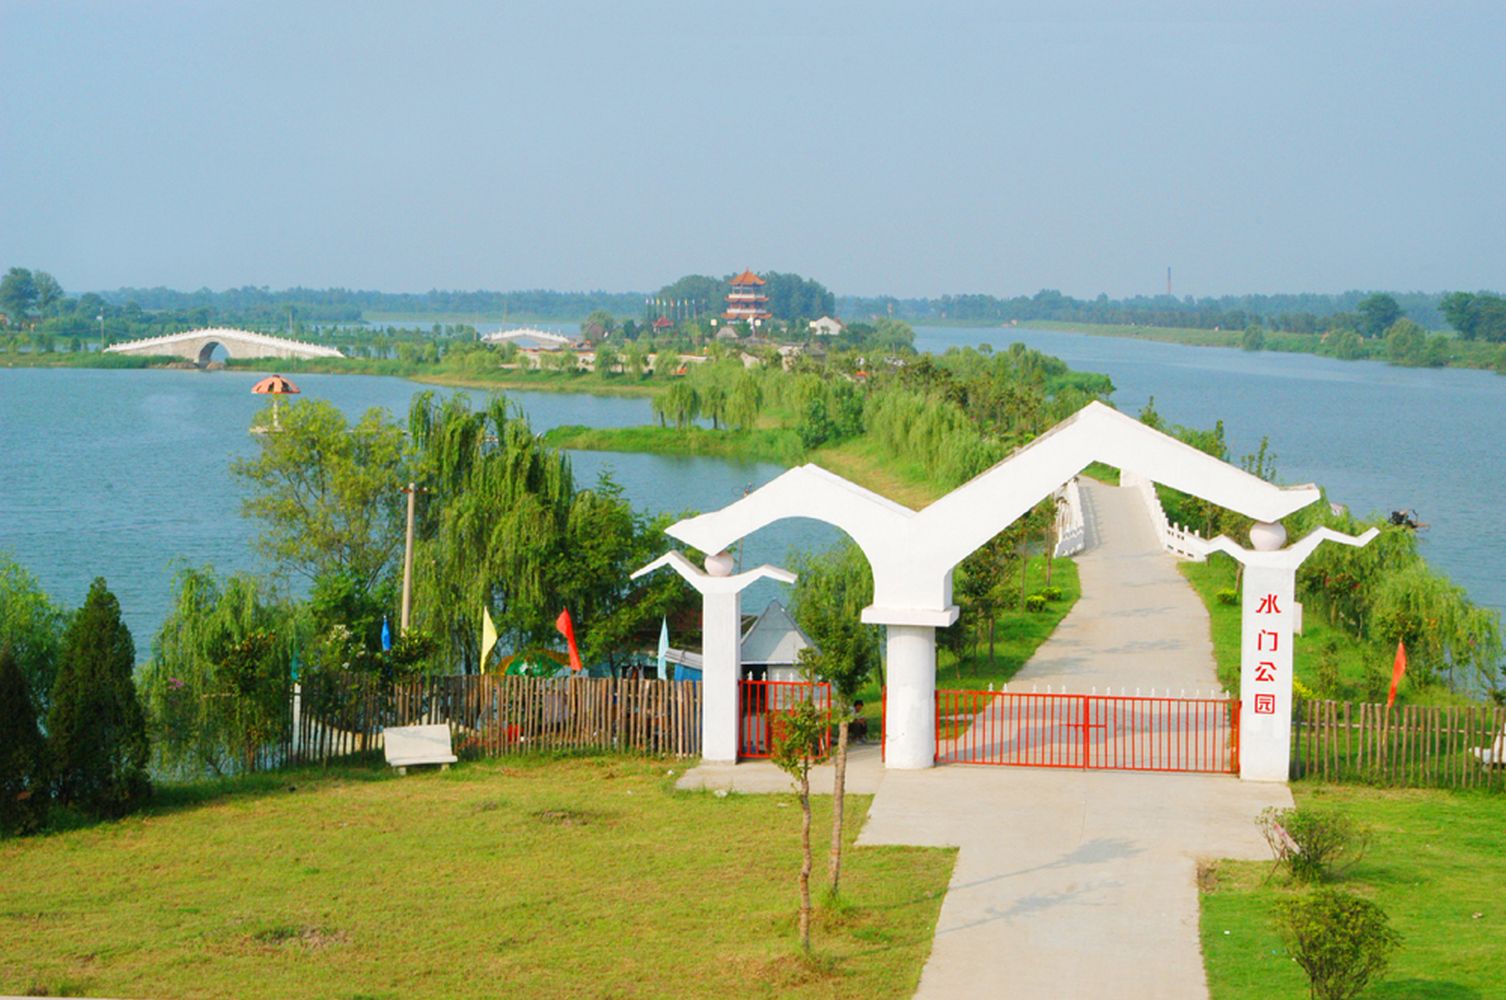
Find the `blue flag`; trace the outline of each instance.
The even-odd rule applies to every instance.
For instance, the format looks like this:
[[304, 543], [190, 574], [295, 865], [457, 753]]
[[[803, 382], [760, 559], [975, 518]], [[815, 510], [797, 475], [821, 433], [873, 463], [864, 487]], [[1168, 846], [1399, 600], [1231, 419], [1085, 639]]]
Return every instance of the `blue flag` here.
[[384, 614], [381, 637], [382, 648], [384, 652], [390, 650], [392, 645], [390, 626], [387, 618]]
[[667, 654], [669, 646], [669, 638], [667, 628], [667, 618], [661, 618], [661, 632], [659, 637], [657, 653], [657, 675], [660, 680], [668, 680], [667, 667]]

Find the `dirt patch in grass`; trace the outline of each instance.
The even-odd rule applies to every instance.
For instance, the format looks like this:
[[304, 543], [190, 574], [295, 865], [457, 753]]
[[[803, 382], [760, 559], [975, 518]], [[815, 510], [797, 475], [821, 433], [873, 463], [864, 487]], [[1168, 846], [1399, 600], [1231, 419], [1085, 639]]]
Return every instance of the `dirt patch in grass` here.
[[310, 926], [279, 925], [255, 932], [247, 937], [250, 943], [269, 949], [292, 948], [309, 952], [319, 951], [325, 948], [348, 943], [349, 937], [345, 932]]
[[609, 821], [613, 818], [611, 814], [599, 811], [571, 808], [550, 808], [530, 812], [533, 818], [545, 824], [570, 828], [598, 824]]

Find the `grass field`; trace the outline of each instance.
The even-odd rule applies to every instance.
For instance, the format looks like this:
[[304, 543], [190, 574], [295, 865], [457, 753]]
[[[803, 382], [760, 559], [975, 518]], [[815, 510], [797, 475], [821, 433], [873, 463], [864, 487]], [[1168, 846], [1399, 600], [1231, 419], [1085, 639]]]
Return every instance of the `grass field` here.
[[[1506, 797], [1490, 793], [1376, 789], [1299, 783], [1292, 786], [1298, 804], [1331, 807], [1353, 815], [1373, 830], [1373, 842], [1365, 858], [1337, 883], [1371, 899], [1384, 909], [1403, 938], [1388, 977], [1362, 994], [1371, 1000], [1476, 1000], [1506, 996], [1506, 866], [1502, 862], [1506, 831]], [[1262, 1000], [1307, 997], [1306, 979], [1287, 954], [1270, 918], [1276, 898], [1295, 891], [1278, 877], [1263, 885], [1270, 863], [1222, 861], [1203, 880], [1201, 936], [1213, 1000]]]
[[685, 428], [642, 426], [615, 428], [596, 428], [579, 425], [566, 425], [551, 429], [543, 435], [545, 443], [555, 448], [618, 452], [641, 452], [678, 455], [707, 455], [743, 461], [767, 461], [790, 465], [802, 460], [803, 450], [795, 431], [775, 429], [731, 430], [713, 430], [697, 426]]
[[[670, 790], [681, 763], [619, 757], [495, 759], [397, 779], [381, 766], [281, 773], [235, 782], [224, 793], [188, 788], [144, 816], [61, 834], [0, 842], [0, 992], [171, 997], [384, 997], [615, 996], [903, 997], [912, 994], [928, 951], [954, 852], [935, 848], [861, 848], [847, 855], [842, 904], [821, 907], [814, 924], [812, 959], [798, 957], [794, 928], [800, 811], [792, 796], [726, 796]], [[849, 795], [850, 837], [860, 830], [869, 799]], [[829, 827], [830, 797], [817, 799], [817, 843]]]

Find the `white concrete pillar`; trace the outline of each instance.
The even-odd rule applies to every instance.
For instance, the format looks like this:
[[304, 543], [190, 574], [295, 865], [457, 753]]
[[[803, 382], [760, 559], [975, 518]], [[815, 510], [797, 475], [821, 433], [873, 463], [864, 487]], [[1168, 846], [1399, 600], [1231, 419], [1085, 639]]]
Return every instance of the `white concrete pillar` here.
[[671, 568], [699, 592], [703, 599], [702, 727], [702, 758], [707, 761], [733, 762], [737, 760], [740, 731], [739, 695], [741, 635], [740, 592], [758, 579], [770, 579], [789, 584], [794, 582], [795, 574], [766, 564], [744, 573], [733, 575], [734, 559], [725, 551], [707, 556], [704, 572], [681, 553], [672, 551], [635, 571], [631, 579], [636, 579], [661, 567]]
[[887, 624], [886, 628], [887, 666], [887, 689], [885, 711], [885, 763], [887, 768], [912, 770], [934, 767], [936, 747], [935, 714], [936, 665], [935, 630], [933, 626]]
[[740, 633], [740, 592], [703, 592], [702, 757], [707, 762], [736, 762], [738, 755], [739, 727]]
[[1295, 565], [1263, 565], [1254, 562], [1246, 565], [1243, 580], [1239, 740], [1240, 744], [1240, 776], [1247, 781], [1287, 781], [1289, 774], [1293, 700], [1293, 671], [1292, 648], [1295, 613]]
[[1358, 537], [1345, 535], [1325, 527], [1317, 528], [1295, 545], [1282, 549], [1287, 534], [1281, 524], [1257, 522], [1250, 531], [1253, 549], [1244, 549], [1223, 535], [1208, 543], [1208, 551], [1222, 551], [1244, 564], [1242, 608], [1239, 749], [1240, 778], [1255, 781], [1285, 781], [1289, 778], [1293, 699], [1293, 635], [1299, 611], [1294, 597], [1296, 569], [1325, 540], [1356, 547], [1367, 545], [1379, 532], [1373, 527]]

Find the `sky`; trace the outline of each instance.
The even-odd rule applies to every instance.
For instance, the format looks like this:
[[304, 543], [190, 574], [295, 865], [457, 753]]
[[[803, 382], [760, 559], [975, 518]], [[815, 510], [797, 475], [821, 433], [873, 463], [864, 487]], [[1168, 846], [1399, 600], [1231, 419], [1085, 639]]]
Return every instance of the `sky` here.
[[1161, 293], [1170, 266], [1177, 295], [1377, 289], [1431, 291], [1506, 287], [1506, 3], [1118, 2], [1113, 3], [511, 2], [0, 2], [0, 265], [48, 270], [71, 292], [132, 287], [334, 286], [400, 291], [467, 289], [653, 290], [683, 274], [794, 270], [844, 295], [1028, 294], [1049, 287], [1080, 296]]

